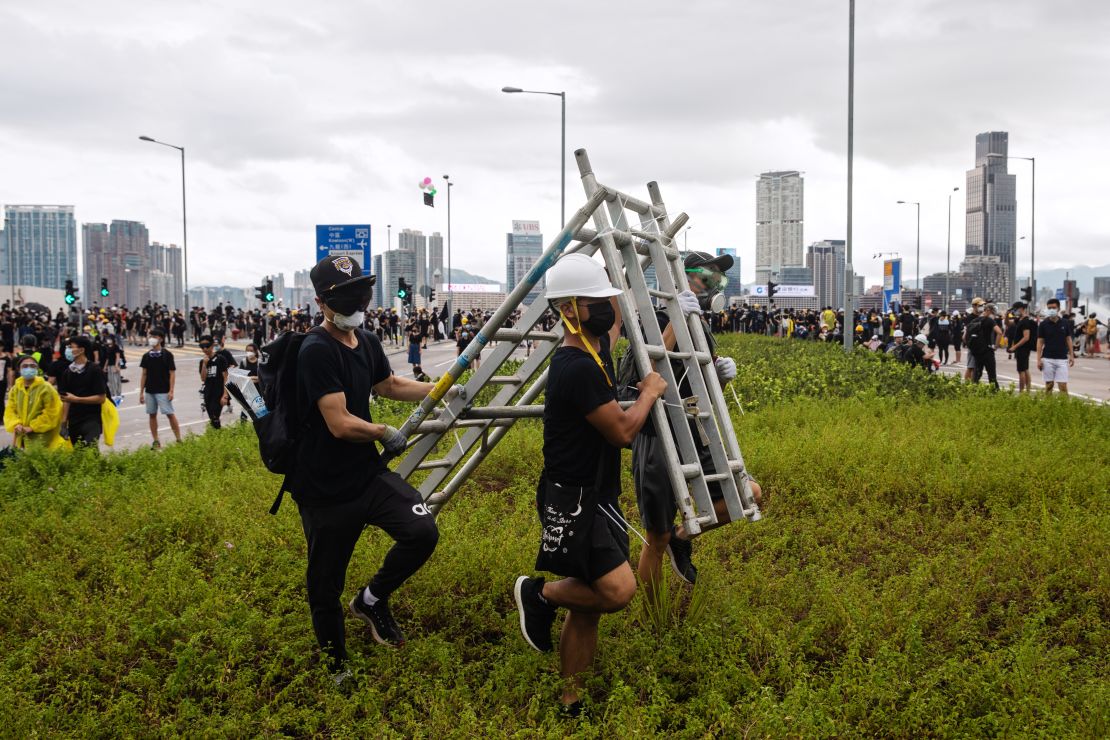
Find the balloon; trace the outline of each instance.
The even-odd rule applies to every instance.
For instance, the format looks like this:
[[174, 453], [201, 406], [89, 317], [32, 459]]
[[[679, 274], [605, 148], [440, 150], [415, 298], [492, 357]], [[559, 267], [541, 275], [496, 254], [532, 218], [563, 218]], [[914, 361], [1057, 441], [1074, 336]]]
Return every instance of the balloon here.
[[418, 188], [422, 190], [425, 189], [426, 185], [422, 182], [421, 181], [418, 185]]
[[432, 181], [430, 177], [425, 177], [423, 181], [424, 186], [425, 185], [430, 185]]
[[430, 190], [429, 194], [433, 196], [435, 196], [437, 192], [435, 188], [434, 187]]

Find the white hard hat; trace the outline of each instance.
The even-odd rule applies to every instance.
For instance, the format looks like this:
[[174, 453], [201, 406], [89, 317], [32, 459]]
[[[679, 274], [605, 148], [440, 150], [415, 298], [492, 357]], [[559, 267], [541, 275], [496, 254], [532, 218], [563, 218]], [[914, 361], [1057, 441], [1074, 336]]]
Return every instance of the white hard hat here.
[[549, 300], [576, 297], [589, 297], [598, 298], [619, 295], [622, 291], [613, 287], [603, 267], [600, 263], [586, 255], [577, 253], [563, 256], [546, 272], [546, 285], [545, 298]]
[[919, 333], [914, 337], [914, 341], [926, 344], [929, 342], [925, 334]]
[[899, 338], [904, 337], [904, 332], [901, 330], [895, 330], [893, 334], [894, 338]]

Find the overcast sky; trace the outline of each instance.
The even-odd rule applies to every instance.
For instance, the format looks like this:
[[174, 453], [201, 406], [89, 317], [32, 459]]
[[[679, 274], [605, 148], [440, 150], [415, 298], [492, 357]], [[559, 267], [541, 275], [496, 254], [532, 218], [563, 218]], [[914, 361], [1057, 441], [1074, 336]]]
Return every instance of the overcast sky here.
[[[585, 200], [571, 151], [584, 146], [601, 181], [646, 198], [645, 182], [658, 179], [669, 209], [690, 214], [690, 248], [737, 247], [746, 281], [754, 278], [754, 182], [762, 170], [797, 169], [805, 172], [805, 241], [845, 237], [847, 0], [628, 2], [330, 2], [55, 0], [0, 5], [0, 202], [75, 204], [79, 221], [144, 220], [154, 241], [181, 241], [180, 174], [176, 151], [137, 140], [141, 133], [187, 147], [190, 284], [253, 284], [264, 273], [302, 269], [314, 263], [314, 226], [323, 223], [371, 223], [377, 252], [385, 247], [387, 226], [446, 232], [446, 202], [425, 208], [416, 183], [425, 176], [452, 175], [453, 265], [504, 281], [504, 237], [514, 219], [539, 219], [546, 236], [555, 234], [559, 211], [559, 98], [502, 94], [502, 85], [567, 92], [568, 213]], [[906, 279], [914, 276], [914, 209], [895, 200], [921, 200], [922, 273], [944, 269], [948, 193], [953, 189], [953, 268], [962, 254], [965, 171], [972, 166], [976, 132], [1008, 130], [1011, 154], [1037, 157], [1037, 266], [1110, 263], [1110, 94], [1110, 3], [1100, 0], [860, 0], [856, 30], [855, 263], [873, 285], [882, 273], [874, 252], [901, 251]], [[1011, 161], [1018, 178], [1018, 234], [1030, 231], [1029, 162]], [[1019, 275], [1028, 274], [1028, 240], [1019, 243]]]

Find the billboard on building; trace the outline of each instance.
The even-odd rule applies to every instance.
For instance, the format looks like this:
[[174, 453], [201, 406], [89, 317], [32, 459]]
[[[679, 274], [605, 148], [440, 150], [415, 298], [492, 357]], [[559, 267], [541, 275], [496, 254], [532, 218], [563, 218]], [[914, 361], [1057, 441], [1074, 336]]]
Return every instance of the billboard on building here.
[[[775, 293], [775, 297], [816, 297], [815, 285], [777, 285]], [[767, 286], [764, 284], [757, 284], [752, 287], [749, 295], [754, 298], [767, 298]]]
[[527, 220], [513, 220], [513, 235], [520, 236], [539, 236], [541, 233], [539, 221]]

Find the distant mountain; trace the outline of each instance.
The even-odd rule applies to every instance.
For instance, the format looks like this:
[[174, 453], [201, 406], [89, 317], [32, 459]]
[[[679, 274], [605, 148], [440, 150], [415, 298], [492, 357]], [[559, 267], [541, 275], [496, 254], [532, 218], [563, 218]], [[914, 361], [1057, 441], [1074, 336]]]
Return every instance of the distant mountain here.
[[500, 281], [491, 279], [481, 276], [472, 274], [464, 270], [457, 268], [451, 268], [450, 273], [451, 277], [450, 282], [460, 284], [499, 284]]
[[[1081, 265], [1068, 268], [1037, 270], [1036, 277], [1039, 288], [1062, 288], [1065, 279], [1077, 280], [1077, 285], [1082, 295], [1090, 295], [1093, 291], [1094, 277], [1110, 277], [1110, 264], [1100, 266], [1092, 267]], [[1028, 267], [1026, 264], [1023, 270], [1019, 265], [1018, 274], [1019, 284], [1028, 277]]]

